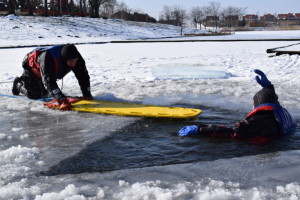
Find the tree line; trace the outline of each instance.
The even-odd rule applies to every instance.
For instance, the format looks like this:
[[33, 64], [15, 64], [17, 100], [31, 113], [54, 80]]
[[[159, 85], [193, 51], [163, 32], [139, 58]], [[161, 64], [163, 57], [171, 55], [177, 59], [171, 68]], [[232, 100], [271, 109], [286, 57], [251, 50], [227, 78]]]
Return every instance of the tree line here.
[[[42, 15], [47, 16], [49, 15], [49, 11], [56, 11], [61, 14], [66, 11], [70, 15], [75, 12], [81, 16], [87, 16], [95, 18], [101, 18], [99, 17], [110, 18], [115, 13], [119, 11], [130, 13], [134, 12], [138, 13], [143, 11], [137, 9], [135, 10], [128, 7], [127, 4], [122, 1], [114, 0], [8, 0], [8, 14], [15, 14], [16, 9], [27, 10], [28, 15], [33, 15], [33, 10], [36, 9], [42, 10]], [[212, 1], [207, 4], [209, 5], [192, 7], [190, 10], [186, 10], [181, 7], [176, 5], [170, 6], [164, 5], [159, 17], [159, 22], [179, 26], [182, 30], [184, 25], [187, 21], [191, 22], [196, 28], [199, 27], [213, 26], [217, 27], [224, 26], [230, 27], [235, 26], [238, 20], [234, 17], [242, 18], [247, 8], [242, 8], [230, 6], [221, 9], [221, 3]]]
[[[182, 29], [186, 21], [191, 21], [195, 28], [204, 26], [206, 29], [206, 26], [213, 26], [217, 27], [224, 26], [230, 27], [235, 26], [245, 13], [246, 8], [242, 8], [231, 6], [222, 9], [220, 2], [210, 2], [205, 6], [198, 6], [192, 7], [189, 11], [181, 7], [176, 5], [172, 6], [163, 6], [163, 10], [160, 14], [159, 21], [160, 23], [164, 23], [173, 24], [181, 27]], [[242, 26], [245, 24], [239, 24]]]
[[[120, 11], [129, 12], [142, 12], [141, 10], [137, 9], [134, 10], [128, 7], [127, 4], [122, 1], [114, 0], [8, 0], [7, 7], [8, 5], [8, 14], [15, 14], [17, 9], [25, 10], [26, 9], [29, 15], [33, 15], [33, 10], [38, 9], [43, 10], [43, 15], [48, 16], [49, 10], [66, 11], [72, 14], [73, 11], [77, 11], [83, 15], [84, 13], [88, 13], [90, 17], [96, 17], [94, 18], [104, 17], [110, 17], [114, 13]], [[207, 16], [213, 16], [217, 19], [221, 16], [242, 16], [247, 9], [230, 6], [221, 10], [221, 4], [217, 2], [211, 2], [206, 6], [196, 6], [192, 8], [188, 11], [184, 9], [179, 6], [164, 6], [162, 12], [160, 13], [159, 20], [160, 22], [173, 24], [178, 26], [182, 26], [186, 20], [190, 20], [196, 26], [205, 22]]]
[[35, 10], [42, 11], [42, 16], [48, 16], [50, 11], [56, 11], [60, 14], [67, 13], [72, 16], [75, 12], [81, 16], [88, 16], [94, 18], [106, 17], [110, 17], [114, 13], [120, 11], [131, 12], [135, 12], [139, 10], [130, 9], [127, 4], [122, 1], [114, 0], [8, 0], [7, 7], [7, 14], [16, 14], [16, 10], [20, 9], [21, 10], [26, 10], [28, 15], [32, 16]]

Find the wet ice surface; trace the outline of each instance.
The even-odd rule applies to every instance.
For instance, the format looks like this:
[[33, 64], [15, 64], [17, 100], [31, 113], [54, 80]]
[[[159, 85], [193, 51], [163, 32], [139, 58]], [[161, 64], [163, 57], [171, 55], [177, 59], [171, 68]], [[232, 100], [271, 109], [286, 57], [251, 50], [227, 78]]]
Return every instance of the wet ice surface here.
[[94, 142], [86, 146], [77, 154], [62, 161], [57, 165], [53, 166], [47, 171], [42, 173], [43, 175], [76, 174], [86, 172], [101, 172], [118, 170], [123, 169], [148, 167], [169, 165], [183, 163], [191, 163], [201, 161], [212, 161], [220, 159], [232, 158], [244, 156], [263, 154], [282, 151], [297, 150], [300, 148], [300, 136], [299, 132], [288, 137], [273, 141], [263, 145], [258, 145], [253, 142], [245, 141], [234, 141], [230, 139], [224, 139], [192, 137], [182, 138], [178, 137], [177, 131], [183, 126], [187, 124], [197, 124], [201, 123], [210, 124], [227, 123], [234, 124], [234, 120], [242, 117], [240, 113], [236, 114], [225, 110], [217, 110], [206, 107], [205, 110], [207, 114], [203, 114], [200, 119], [186, 122], [181, 120], [148, 119], [146, 118], [138, 120], [114, 132], [105, 138]]
[[[177, 136], [177, 130], [185, 124], [206, 123], [221, 124], [230, 125], [234, 123], [237, 118], [242, 118], [243, 113], [201, 106], [206, 112], [202, 114], [201, 118], [187, 121], [177, 120], [165, 120], [99, 115], [84, 113], [51, 111], [43, 108], [22, 111], [6, 110], [1, 113], [0, 119], [2, 138], [0, 160], [2, 165], [0, 197], [6, 197], [21, 198], [25, 196], [31, 199], [50, 199], [54, 198], [63, 199], [68, 197], [79, 198], [81, 194], [86, 198], [92, 197], [108, 199], [139, 199], [146, 196], [155, 198], [170, 199], [212, 198], [225, 199], [247, 198], [254, 197], [254, 199], [273, 198], [277, 199], [291, 197], [299, 194], [299, 178], [300, 134], [299, 125], [294, 135], [262, 145], [257, 145], [244, 141], [233, 141], [229, 139], [198, 138], [188, 137], [182, 138]], [[36, 101], [30, 104], [37, 105]]]
[[[134, 121], [134, 118], [124, 118], [116, 116], [96, 115], [87, 113], [65, 112], [60, 112], [44, 110], [44, 112], [40, 110], [38, 111], [31, 110], [19, 111], [12, 111], [8, 110], [1, 113], [1, 132], [4, 133], [8, 132], [12, 135], [2, 138], [7, 140], [4, 147], [5, 148], [12, 146], [16, 144], [23, 146], [27, 146], [28, 145], [39, 149], [41, 154], [39, 156], [46, 165], [51, 165], [58, 161], [57, 156], [59, 153], [59, 159], [62, 159], [76, 153], [86, 145], [93, 141], [104, 137], [112, 131], [117, 130], [129, 122]], [[33, 104], [38, 104], [37, 102], [33, 102]]]

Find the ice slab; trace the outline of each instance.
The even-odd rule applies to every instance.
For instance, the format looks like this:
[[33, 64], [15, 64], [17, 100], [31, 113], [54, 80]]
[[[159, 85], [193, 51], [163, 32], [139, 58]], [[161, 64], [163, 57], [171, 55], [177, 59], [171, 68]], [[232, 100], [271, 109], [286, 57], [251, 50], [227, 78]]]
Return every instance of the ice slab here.
[[189, 79], [226, 79], [232, 76], [231, 74], [226, 72], [226, 70], [224, 66], [210, 66], [194, 65], [196, 66], [190, 65], [176, 65], [174, 66], [168, 65], [164, 66], [156, 66], [151, 68], [152, 74], [156, 79], [160, 79], [164, 80], [168, 79], [172, 80]]

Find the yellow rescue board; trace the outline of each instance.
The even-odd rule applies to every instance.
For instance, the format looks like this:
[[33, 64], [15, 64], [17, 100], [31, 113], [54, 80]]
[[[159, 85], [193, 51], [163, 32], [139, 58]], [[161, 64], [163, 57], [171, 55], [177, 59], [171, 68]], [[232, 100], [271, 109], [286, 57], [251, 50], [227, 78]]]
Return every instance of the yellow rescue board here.
[[104, 114], [108, 114], [128, 116], [154, 117], [173, 118], [193, 118], [200, 114], [201, 114], [202, 110], [189, 108], [174, 107], [158, 106], [141, 104], [131, 103], [114, 102], [97, 100], [81, 100], [71, 104], [73, 106], [72, 110], [83, 112], [88, 112]]

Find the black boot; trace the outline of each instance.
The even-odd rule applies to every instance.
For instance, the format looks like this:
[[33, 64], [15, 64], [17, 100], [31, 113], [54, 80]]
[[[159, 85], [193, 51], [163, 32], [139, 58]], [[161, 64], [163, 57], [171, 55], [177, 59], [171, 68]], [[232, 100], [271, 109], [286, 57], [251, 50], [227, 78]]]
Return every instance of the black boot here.
[[29, 98], [30, 98], [29, 95], [30, 97], [28, 90], [26, 89], [24, 84], [26, 83], [24, 82], [23, 82], [22, 78], [16, 77], [13, 83], [13, 86], [12, 91], [13, 95], [19, 95], [20, 93], [24, 95]]
[[24, 86], [25, 85], [21, 85], [19, 88], [19, 92], [23, 94], [25, 96], [31, 99], [32, 99], [32, 98], [29, 92]]
[[14, 79], [12, 91], [13, 95], [19, 95], [20, 91], [20, 89], [23, 85], [23, 84], [20, 78], [18, 77], [17, 77]]

